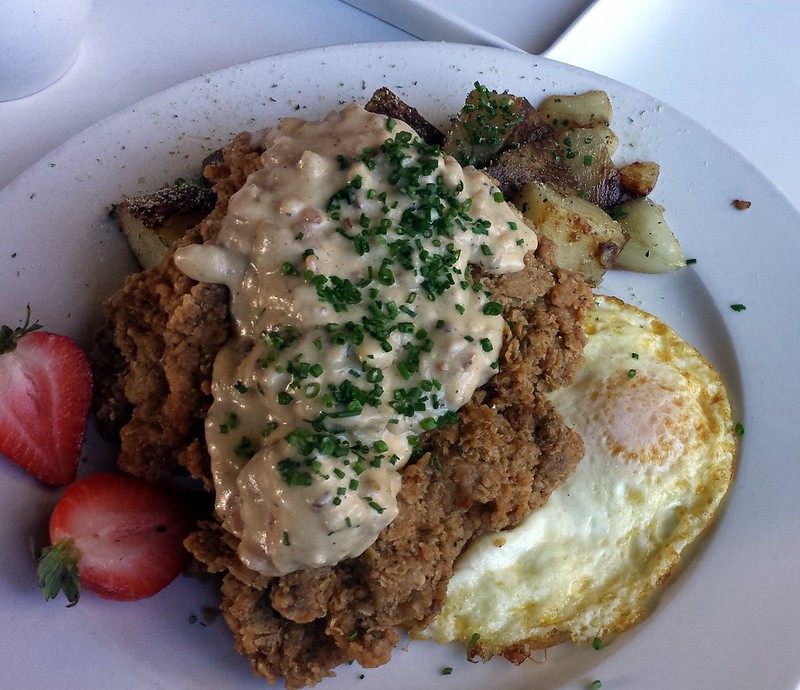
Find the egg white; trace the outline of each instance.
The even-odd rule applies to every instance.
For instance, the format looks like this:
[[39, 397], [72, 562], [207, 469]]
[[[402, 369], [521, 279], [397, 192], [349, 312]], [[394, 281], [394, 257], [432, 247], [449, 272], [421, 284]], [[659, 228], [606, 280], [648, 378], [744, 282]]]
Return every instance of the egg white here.
[[477, 539], [459, 559], [442, 612], [425, 630], [414, 631], [416, 636], [447, 642], [455, 640], [473, 644], [473, 652], [485, 658], [498, 653], [517, 660], [533, 651], [567, 639], [585, 643], [627, 629], [643, 616], [686, 550], [711, 525], [733, 477], [735, 466], [735, 432], [725, 388], [718, 374], [695, 349], [656, 317], [614, 298], [596, 297], [596, 309], [587, 316], [585, 361], [572, 386], [552, 393], [553, 405], [584, 439], [585, 455], [574, 472], [550, 497], [545, 505], [516, 528]]

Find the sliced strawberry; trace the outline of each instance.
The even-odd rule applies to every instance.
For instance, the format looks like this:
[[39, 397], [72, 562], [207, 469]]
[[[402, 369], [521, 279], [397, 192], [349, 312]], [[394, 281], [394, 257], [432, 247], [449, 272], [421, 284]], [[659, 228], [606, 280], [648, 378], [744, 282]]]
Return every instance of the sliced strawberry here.
[[30, 324], [30, 310], [22, 328], [0, 327], [0, 452], [45, 483], [56, 485], [67, 484], [75, 479], [79, 457], [85, 431], [92, 390], [92, 378], [88, 360], [78, 345], [66, 336], [39, 331], [39, 323]]
[[183, 546], [183, 541], [195, 525], [193, 514], [181, 497], [138, 478], [117, 474], [97, 473], [71, 484], [53, 511], [50, 521], [50, 535], [52, 546], [44, 551], [39, 566], [38, 579], [47, 599], [55, 598], [61, 589], [72, 605], [77, 602], [81, 585], [105, 598], [121, 601], [142, 599], [158, 592], [174, 580], [187, 563], [188, 553]]

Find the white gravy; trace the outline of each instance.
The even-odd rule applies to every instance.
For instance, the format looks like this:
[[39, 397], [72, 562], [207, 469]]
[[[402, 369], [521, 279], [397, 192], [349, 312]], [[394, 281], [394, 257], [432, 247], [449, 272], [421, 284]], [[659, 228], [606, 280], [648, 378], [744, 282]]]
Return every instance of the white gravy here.
[[364, 552], [396, 515], [401, 469], [411, 456], [417, 435], [447, 421], [493, 373], [502, 343], [503, 321], [490, 295], [467, 281], [468, 264], [477, 264], [494, 273], [522, 270], [525, 253], [536, 248], [536, 236], [485, 175], [427, 148], [407, 126], [352, 105], [315, 123], [289, 118], [267, 133], [263, 165], [231, 199], [219, 236], [210, 244], [181, 247], [174, 258], [179, 268], [194, 279], [228, 285], [236, 333], [218, 354], [213, 370], [213, 402], [207, 418], [206, 433], [216, 492], [216, 508], [225, 528], [240, 538], [239, 557], [252, 569], [269, 576], [333, 564]]

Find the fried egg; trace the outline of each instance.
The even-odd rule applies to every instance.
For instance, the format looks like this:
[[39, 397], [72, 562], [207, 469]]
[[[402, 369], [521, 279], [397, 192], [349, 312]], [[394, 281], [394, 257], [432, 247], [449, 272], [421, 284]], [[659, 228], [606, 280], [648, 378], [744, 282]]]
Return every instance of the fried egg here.
[[462, 555], [449, 585], [444, 609], [428, 627], [414, 634], [442, 642], [463, 641], [484, 659], [499, 653], [518, 661], [534, 649], [547, 647], [565, 640], [588, 642], [626, 630], [644, 615], [686, 551], [709, 527], [725, 496], [735, 470], [735, 432], [724, 384], [709, 362], [658, 318], [615, 298], [597, 297], [597, 307], [587, 316], [585, 360], [573, 384], [552, 394], [553, 405], [584, 440], [585, 455], [572, 475], [552, 493], [546, 504], [513, 529], [479, 538]]

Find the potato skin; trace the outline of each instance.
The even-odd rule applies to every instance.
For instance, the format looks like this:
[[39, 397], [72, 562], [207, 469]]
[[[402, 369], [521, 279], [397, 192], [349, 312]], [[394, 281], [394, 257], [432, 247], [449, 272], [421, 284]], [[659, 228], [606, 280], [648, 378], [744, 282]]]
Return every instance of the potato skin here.
[[464, 106], [447, 131], [443, 148], [444, 152], [454, 157], [460, 164], [484, 167], [490, 163], [502, 152], [512, 147], [520, 146], [529, 141], [543, 138], [551, 134], [552, 130], [541, 115], [525, 98], [489, 90], [477, 83], [475, 88], [469, 93]]
[[551, 137], [525, 143], [517, 148], [510, 149], [500, 154], [484, 171], [497, 182], [500, 189], [507, 198], [512, 199], [518, 194], [524, 185], [534, 182], [540, 182], [565, 195], [577, 194], [578, 186], [572, 173], [564, 162], [563, 152], [557, 141]]
[[420, 114], [418, 110], [406, 103], [389, 89], [384, 86], [375, 91], [370, 99], [364, 106], [367, 111], [387, 116], [404, 122], [414, 129], [426, 143], [441, 147], [444, 142], [444, 134], [436, 127]]
[[168, 248], [208, 214], [216, 202], [216, 195], [209, 187], [196, 184], [182, 182], [156, 191], [125, 199], [114, 205], [113, 214], [133, 251], [141, 267], [148, 268], [159, 263], [166, 253]]

